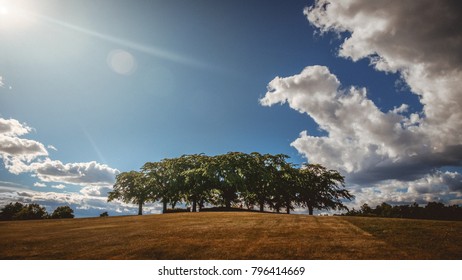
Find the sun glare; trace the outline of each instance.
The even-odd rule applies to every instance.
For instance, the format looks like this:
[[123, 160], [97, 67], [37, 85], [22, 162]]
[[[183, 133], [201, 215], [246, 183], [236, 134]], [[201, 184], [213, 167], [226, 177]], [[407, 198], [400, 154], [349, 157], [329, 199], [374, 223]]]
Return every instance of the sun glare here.
[[6, 15], [10, 12], [9, 11], [8, 7], [5, 6], [1, 6], [0, 9], [0, 14], [2, 15]]
[[0, 27], [5, 28], [14, 28], [19, 27], [30, 22], [34, 17], [29, 13], [24, 5], [25, 2], [21, 1], [0, 1]]

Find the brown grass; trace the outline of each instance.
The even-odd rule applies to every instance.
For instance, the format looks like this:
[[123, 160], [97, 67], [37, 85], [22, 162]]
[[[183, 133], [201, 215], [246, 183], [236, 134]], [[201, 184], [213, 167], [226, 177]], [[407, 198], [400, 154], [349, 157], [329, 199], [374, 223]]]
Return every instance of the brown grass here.
[[[227, 212], [229, 213], [183, 213], [158, 215], [56, 220], [0, 222], [0, 259], [7, 259], [435, 259], [461, 259], [462, 245], [459, 235], [462, 230], [462, 222], [447, 222], [349, 217], [313, 217], [298, 215], [287, 215]], [[429, 241], [436, 245], [428, 246]]]
[[462, 259], [462, 222], [458, 221], [446, 221], [424, 220], [402, 219], [378, 218], [356, 217], [345, 217], [344, 219], [349, 222], [372, 234], [376, 239], [386, 240], [387, 243], [408, 252], [408, 258], [415, 259]]

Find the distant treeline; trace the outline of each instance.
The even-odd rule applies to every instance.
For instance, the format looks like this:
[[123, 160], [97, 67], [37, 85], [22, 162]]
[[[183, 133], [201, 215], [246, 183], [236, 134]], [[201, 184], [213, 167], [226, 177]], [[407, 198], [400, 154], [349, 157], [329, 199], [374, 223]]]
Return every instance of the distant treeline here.
[[35, 203], [27, 204], [23, 204], [19, 202], [14, 203], [10, 203], [3, 207], [0, 211], [0, 220], [26, 220], [51, 219], [74, 218], [74, 211], [68, 206], [60, 206], [55, 209], [52, 214], [48, 213], [45, 208]]
[[354, 208], [346, 213], [347, 216], [369, 216], [378, 217], [401, 218], [422, 219], [445, 220], [462, 220], [462, 207], [455, 205], [447, 206], [439, 202], [429, 202], [426, 206], [422, 207], [415, 203], [411, 205], [397, 205], [393, 206], [387, 203], [383, 203], [372, 209], [367, 203], [362, 205], [359, 210], [355, 210]]

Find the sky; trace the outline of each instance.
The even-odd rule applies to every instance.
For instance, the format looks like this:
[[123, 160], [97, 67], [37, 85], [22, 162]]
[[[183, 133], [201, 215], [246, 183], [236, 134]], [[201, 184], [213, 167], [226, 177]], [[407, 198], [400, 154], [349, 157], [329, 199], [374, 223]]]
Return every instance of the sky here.
[[[288, 154], [292, 163], [317, 163], [339, 171], [346, 178], [346, 186], [357, 198], [347, 206], [357, 208], [364, 203], [374, 206], [383, 202], [394, 204], [426, 203], [433, 201], [462, 205], [462, 94], [460, 84], [462, 77], [462, 6], [458, 1], [376, 1], [240, 0], [133, 0], [70, 1], [47, 0], [0, 0], [0, 206], [10, 202], [39, 203], [51, 211], [59, 205], [71, 205], [78, 217], [95, 216], [105, 211], [112, 215], [136, 214], [136, 205], [105, 201], [118, 173], [138, 169], [146, 162], [195, 153], [214, 155], [232, 151]], [[144, 208], [146, 213], [159, 213], [160, 205], [153, 203]]]

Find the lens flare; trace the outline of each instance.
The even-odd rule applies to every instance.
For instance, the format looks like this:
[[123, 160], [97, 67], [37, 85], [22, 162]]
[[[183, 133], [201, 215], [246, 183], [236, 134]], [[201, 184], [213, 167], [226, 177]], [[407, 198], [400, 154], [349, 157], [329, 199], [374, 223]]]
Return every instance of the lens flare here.
[[136, 64], [135, 59], [132, 54], [126, 51], [117, 49], [119, 50], [114, 50], [110, 52], [107, 58], [107, 62], [110, 68], [115, 72], [122, 75], [129, 75], [133, 73], [136, 68]]

